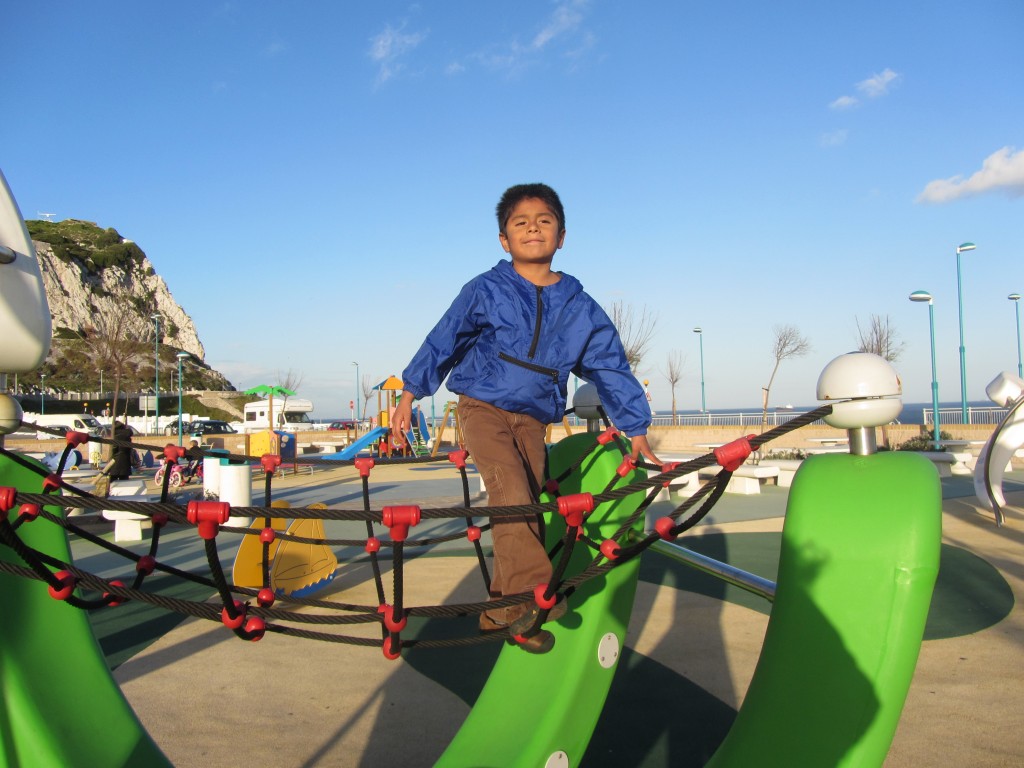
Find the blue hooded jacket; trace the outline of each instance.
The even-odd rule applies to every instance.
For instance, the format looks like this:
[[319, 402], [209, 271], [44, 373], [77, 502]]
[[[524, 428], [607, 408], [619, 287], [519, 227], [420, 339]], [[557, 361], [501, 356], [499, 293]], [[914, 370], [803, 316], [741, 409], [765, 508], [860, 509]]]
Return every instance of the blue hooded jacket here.
[[539, 288], [515, 272], [510, 261], [504, 260], [466, 284], [402, 373], [403, 387], [418, 399], [435, 393], [448, 375], [447, 389], [494, 405], [508, 411], [528, 414], [547, 424], [562, 420], [566, 407], [567, 385], [570, 372], [596, 385], [603, 406], [617, 428], [630, 436], [645, 434], [652, 418], [643, 389], [630, 370], [617, 330], [603, 309], [587, 294], [577, 279], [563, 272], [558, 283]]

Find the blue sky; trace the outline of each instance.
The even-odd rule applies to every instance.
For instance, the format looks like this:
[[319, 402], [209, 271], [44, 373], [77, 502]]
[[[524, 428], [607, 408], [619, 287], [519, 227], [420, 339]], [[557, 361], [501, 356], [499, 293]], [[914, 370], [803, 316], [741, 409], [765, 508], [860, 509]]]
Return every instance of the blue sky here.
[[930, 400], [929, 313], [906, 297], [919, 288], [934, 294], [941, 399], [960, 400], [955, 246], [970, 240], [978, 249], [961, 256], [969, 399], [983, 399], [986, 382], [1018, 363], [1014, 307], [1007, 294], [1024, 291], [1024, 77], [1024, 5], [1016, 0], [828, 3], [536, 1], [500, 3], [452, 2], [17, 3], [6, 13], [5, 119], [0, 125], [0, 164], [27, 219], [45, 211], [114, 228], [141, 246], [196, 324], [210, 362], [240, 388], [275, 382], [292, 370], [322, 416], [346, 414], [356, 390], [355, 367], [378, 380], [399, 372], [464, 282], [503, 258], [492, 210], [502, 190], [514, 183], [545, 180], [565, 202], [568, 236], [554, 266], [574, 274], [606, 308], [616, 302], [657, 315], [655, 338], [640, 370], [660, 412], [670, 408], [665, 363], [674, 349], [686, 358], [677, 397], [681, 410], [700, 407], [700, 359], [694, 326], [702, 326], [708, 408], [756, 407], [772, 370], [773, 326], [794, 325], [811, 341], [810, 354], [781, 364], [770, 404], [814, 405], [816, 377], [828, 360], [857, 346], [857, 322], [886, 315], [907, 347], [898, 363], [907, 401]]

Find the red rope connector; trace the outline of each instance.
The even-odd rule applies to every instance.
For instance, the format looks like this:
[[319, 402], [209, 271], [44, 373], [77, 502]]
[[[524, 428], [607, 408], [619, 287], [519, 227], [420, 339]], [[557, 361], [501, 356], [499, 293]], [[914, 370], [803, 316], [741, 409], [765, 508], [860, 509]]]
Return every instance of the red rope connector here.
[[621, 548], [618, 543], [611, 539], [606, 539], [600, 546], [600, 551], [603, 556], [610, 561], [613, 561], [617, 559], [619, 551]]
[[551, 478], [546, 481], [544, 488], [545, 491], [550, 494], [553, 495], [557, 494], [559, 490], [559, 483], [557, 479]]
[[[663, 474], [671, 471], [675, 469], [681, 462], [666, 462], [662, 464], [661, 470]], [[670, 486], [671, 480], [663, 482], [663, 487], [667, 488]]]
[[257, 601], [261, 607], [267, 608], [272, 606], [276, 600], [276, 597], [272, 589], [265, 587], [257, 593]]
[[43, 481], [43, 489], [44, 493], [49, 491], [58, 490], [61, 486], [61, 481], [58, 475], [54, 474], [48, 474]]
[[81, 445], [89, 442], [89, 434], [77, 431], [68, 431], [65, 436], [66, 442], [69, 445], [73, 448], [76, 448]]
[[566, 524], [571, 527], [581, 527], [585, 515], [593, 511], [595, 505], [593, 496], [589, 493], [579, 493], [557, 498], [558, 512], [566, 519]]
[[256, 616], [249, 618], [245, 625], [245, 632], [251, 635], [248, 639], [252, 642], [258, 642], [265, 636], [265, 624], [263, 618]]
[[230, 516], [230, 504], [226, 502], [193, 500], [188, 503], [187, 510], [187, 521], [197, 526], [199, 534], [203, 539], [210, 540], [217, 536], [219, 529], [219, 525], [226, 523]]
[[13, 508], [17, 492], [16, 488], [3, 486], [4, 487], [0, 487], [0, 511], [7, 513]]
[[266, 544], [272, 543], [276, 538], [276, 533], [272, 527], [264, 527], [261, 531], [259, 535], [260, 542]]
[[534, 597], [535, 601], [540, 609], [549, 610], [554, 607], [557, 602], [557, 592], [549, 598], [544, 597], [549, 584], [543, 583], [537, 585], [534, 589]]
[[151, 519], [152, 525], [156, 528], [162, 528], [166, 526], [169, 520], [169, 515], [165, 512], [156, 512], [152, 514]]
[[666, 541], [673, 541], [677, 538], [677, 534], [673, 533], [672, 530], [675, 526], [675, 523], [671, 517], [662, 517], [655, 522], [655, 531], [659, 534], [660, 538]]
[[451, 451], [448, 455], [448, 459], [451, 463], [455, 464], [457, 468], [462, 469], [466, 468], [466, 459], [469, 453], [464, 448], [459, 450]]
[[420, 507], [415, 505], [404, 505], [402, 506], [392, 506], [384, 507], [382, 511], [382, 523], [391, 530], [391, 538], [395, 541], [405, 541], [408, 535], [409, 527], [419, 523], [421, 514]]
[[40, 509], [39, 505], [32, 503], [24, 503], [19, 508], [19, 516], [23, 519], [28, 522], [34, 521], [40, 513]]
[[260, 460], [262, 468], [265, 474], [271, 475], [280, 467], [281, 461], [280, 455], [276, 454], [266, 453], [261, 456]]
[[368, 477], [371, 469], [375, 466], [375, 460], [371, 457], [364, 457], [362, 458], [358, 458], [354, 460], [354, 465], [359, 473], [360, 477]]
[[612, 442], [616, 438], [619, 433], [618, 430], [613, 427], [608, 427], [596, 438], [599, 445], [606, 445]]
[[382, 650], [385, 657], [390, 660], [396, 660], [400, 658], [401, 641], [399, 639], [396, 650], [392, 650], [392, 639], [390, 635], [388, 637], [384, 638]]
[[229, 629], [234, 630], [240, 628], [245, 621], [246, 617], [247, 606], [238, 600], [234, 600], [234, 608], [236, 613], [236, 617], [231, 617], [227, 606], [223, 607], [221, 615], [222, 623]]
[[394, 606], [387, 604], [383, 604], [378, 607], [378, 613], [383, 614], [383, 624], [390, 632], [395, 633], [401, 632], [407, 626], [407, 615], [403, 615], [399, 621], [395, 621], [394, 616]]
[[728, 471], [732, 472], [739, 468], [749, 456], [752, 451], [752, 448], [749, 441], [757, 436], [753, 434], [751, 434], [714, 449], [713, 453], [719, 465]]
[[381, 548], [381, 544], [380, 540], [376, 537], [368, 537], [365, 547], [365, 551], [370, 554], [378, 552]]
[[466, 533], [468, 541], [474, 542], [479, 541], [481, 537], [481, 529], [475, 525], [471, 525], [467, 527]]
[[154, 571], [156, 564], [155, 558], [149, 555], [145, 555], [140, 557], [136, 564], [136, 571], [146, 576], [150, 575]]
[[48, 591], [51, 597], [57, 600], [65, 600], [70, 597], [75, 587], [77, 582], [70, 572], [63, 570], [54, 573], [54, 577], [60, 582], [61, 586], [59, 589], [52, 586], [48, 586]]
[[173, 464], [183, 457], [185, 453], [185, 448], [171, 444], [166, 444], [163, 450], [164, 459], [166, 463]]
[[625, 456], [616, 471], [619, 477], [624, 477], [634, 470], [636, 467], [636, 460], [629, 456]]
[[[115, 607], [120, 605], [124, 602], [124, 598], [118, 597], [109, 592], [103, 592], [103, 599], [111, 598], [107, 604], [108, 607]], [[125, 587], [125, 584], [119, 580], [112, 580], [110, 583], [111, 586], [121, 587]]]

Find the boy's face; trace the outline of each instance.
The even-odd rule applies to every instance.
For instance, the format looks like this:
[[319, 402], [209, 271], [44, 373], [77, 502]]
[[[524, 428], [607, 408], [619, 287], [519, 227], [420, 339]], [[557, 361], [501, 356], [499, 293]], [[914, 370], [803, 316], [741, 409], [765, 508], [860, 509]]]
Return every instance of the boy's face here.
[[537, 264], [550, 263], [556, 250], [560, 249], [564, 241], [565, 233], [558, 218], [545, 202], [536, 198], [525, 198], [514, 206], [509, 216], [503, 233], [499, 233], [499, 239], [504, 250], [512, 256], [513, 263], [528, 264]]

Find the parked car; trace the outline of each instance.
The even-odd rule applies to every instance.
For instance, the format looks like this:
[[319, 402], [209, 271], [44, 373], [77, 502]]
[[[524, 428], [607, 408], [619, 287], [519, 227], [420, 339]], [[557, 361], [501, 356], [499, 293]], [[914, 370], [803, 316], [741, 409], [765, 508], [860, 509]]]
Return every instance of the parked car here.
[[353, 430], [357, 428], [357, 421], [350, 419], [345, 419], [336, 421], [330, 423], [327, 428], [330, 431]]
[[[206, 419], [183, 423], [183, 433], [193, 436], [201, 436], [209, 434], [232, 434], [237, 432], [226, 421]], [[164, 428], [165, 435], [176, 435], [178, 426], [176, 422], [173, 422]]]

